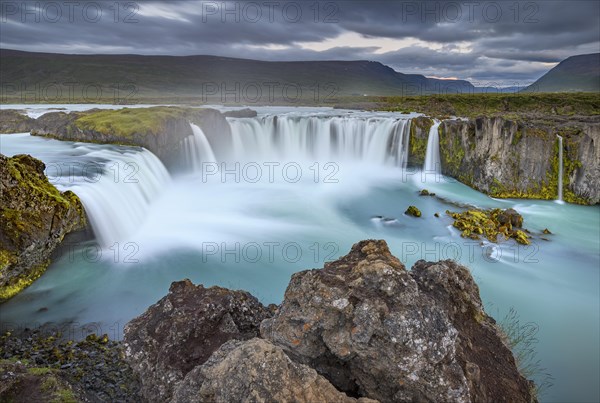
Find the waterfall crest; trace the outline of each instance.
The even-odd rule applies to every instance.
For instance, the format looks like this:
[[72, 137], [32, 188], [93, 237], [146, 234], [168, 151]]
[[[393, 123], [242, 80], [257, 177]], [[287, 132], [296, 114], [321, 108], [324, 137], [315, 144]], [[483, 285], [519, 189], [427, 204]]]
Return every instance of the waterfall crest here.
[[233, 154], [236, 161], [243, 161], [251, 158], [261, 160], [303, 160], [322, 161], [330, 159], [357, 161], [405, 168], [408, 160], [408, 149], [410, 130], [410, 122], [409, 118], [367, 117], [341, 117], [284, 115], [253, 118], [228, 118], [232, 131]]
[[200, 171], [202, 162], [215, 162], [216, 160], [213, 150], [205, 134], [200, 127], [192, 123], [189, 124], [194, 134], [184, 139], [183, 149], [184, 151], [184, 156], [187, 167], [194, 171]]
[[437, 175], [441, 173], [441, 163], [439, 151], [439, 133], [438, 129], [441, 122], [436, 119], [429, 132], [425, 160], [423, 170], [426, 174], [432, 173]]
[[97, 173], [92, 179], [84, 175], [73, 178], [73, 183], [67, 186], [62, 185], [62, 181], [58, 180], [56, 186], [62, 190], [69, 189], [79, 196], [83, 204], [90, 223], [99, 244], [103, 247], [111, 246], [116, 242], [127, 241], [129, 236], [135, 232], [144, 221], [150, 206], [159, 196], [170, 179], [170, 175], [160, 160], [152, 153], [145, 149], [122, 152], [111, 149], [96, 149], [85, 155], [93, 161], [93, 166]]

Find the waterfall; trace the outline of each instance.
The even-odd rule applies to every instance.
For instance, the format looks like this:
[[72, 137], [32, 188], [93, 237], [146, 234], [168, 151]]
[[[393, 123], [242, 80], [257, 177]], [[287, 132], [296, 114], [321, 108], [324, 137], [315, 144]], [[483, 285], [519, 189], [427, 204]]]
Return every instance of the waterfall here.
[[364, 162], [405, 168], [408, 160], [408, 146], [410, 131], [410, 120], [405, 118], [346, 116], [313, 116], [281, 115], [252, 118], [228, 118], [232, 131], [233, 155], [236, 161], [251, 159], [266, 160], [300, 160], [323, 161], [332, 159]]
[[170, 182], [170, 176], [161, 161], [152, 153], [145, 149], [122, 152], [112, 147], [107, 149], [84, 145], [77, 148], [89, 151], [84, 155], [89, 162], [79, 174], [83, 175], [71, 177], [65, 186], [66, 178], [57, 178], [53, 181], [60, 190], [71, 190], [80, 197], [95, 235], [100, 246], [107, 247], [117, 242], [126, 242], [144, 221], [150, 206], [163, 190], [166, 183]]
[[439, 150], [439, 133], [438, 129], [440, 125], [440, 121], [436, 119], [429, 132], [425, 160], [423, 170], [425, 174], [434, 173], [437, 177], [441, 172], [441, 164]]
[[200, 127], [194, 124], [190, 123], [193, 133], [194, 134], [184, 139], [184, 147], [183, 147], [186, 164], [192, 171], [200, 171], [202, 162], [215, 162], [216, 159], [210, 144], [206, 136]]
[[558, 196], [557, 200], [561, 202], [563, 201], [563, 138], [559, 135], [557, 135], [558, 141], [559, 150], [559, 154], [558, 158], [559, 158], [558, 181]]

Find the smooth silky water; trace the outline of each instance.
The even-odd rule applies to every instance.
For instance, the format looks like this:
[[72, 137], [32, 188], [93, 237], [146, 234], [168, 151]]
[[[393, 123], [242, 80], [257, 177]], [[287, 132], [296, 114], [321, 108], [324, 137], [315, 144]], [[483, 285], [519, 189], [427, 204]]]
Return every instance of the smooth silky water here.
[[[348, 252], [352, 244], [364, 238], [385, 238], [394, 254], [409, 268], [418, 259], [435, 260], [453, 258], [470, 269], [479, 286], [488, 313], [500, 321], [514, 307], [522, 323], [533, 322], [539, 326], [537, 350], [541, 364], [554, 378], [554, 385], [543, 393], [543, 401], [599, 401], [599, 365], [600, 208], [542, 201], [492, 199], [449, 178], [406, 167], [410, 116], [318, 109], [260, 108], [258, 118], [229, 119], [233, 134], [233, 145], [230, 156], [215, 156], [201, 130], [194, 126], [194, 136], [184, 143], [188, 172], [171, 175], [153, 154], [140, 148], [63, 142], [20, 134], [0, 136], [1, 152], [7, 156], [26, 152], [46, 162], [48, 177], [62, 190], [71, 189], [81, 197], [99, 241], [66, 245], [45, 274], [30, 287], [0, 307], [2, 329], [45, 326], [66, 329], [76, 338], [91, 330], [120, 339], [125, 323], [165, 295], [171, 282], [187, 278], [196, 283], [248, 290], [264, 303], [280, 303], [292, 273], [318, 267]], [[529, 248], [510, 241], [498, 245], [463, 240], [444, 211], [458, 208], [452, 203], [466, 203], [480, 207], [513, 207], [523, 214], [526, 227], [537, 235], [547, 226], [553, 233], [546, 242], [537, 238]], [[423, 218], [413, 218], [402, 214], [410, 204], [420, 207]], [[420, 197], [417, 192], [425, 187], [439, 197]], [[233, 174], [235, 161], [240, 163], [239, 176]], [[71, 172], [57, 167], [76, 166]], [[263, 170], [257, 178], [257, 166]], [[214, 161], [228, 161], [225, 166]]]

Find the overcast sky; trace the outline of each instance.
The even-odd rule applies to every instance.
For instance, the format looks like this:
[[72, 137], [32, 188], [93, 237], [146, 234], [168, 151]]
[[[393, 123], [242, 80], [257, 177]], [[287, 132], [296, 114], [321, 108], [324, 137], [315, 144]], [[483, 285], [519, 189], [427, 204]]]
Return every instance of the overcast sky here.
[[0, 47], [12, 49], [64, 53], [121, 53], [179, 55], [207, 54], [266, 60], [377, 60], [403, 73], [416, 73], [434, 77], [468, 79], [476, 84], [525, 85], [537, 79], [561, 60], [572, 55], [600, 52], [600, 2], [595, 0], [491, 1], [294, 1], [223, 2], [219, 1], [145, 1], [129, 2], [70, 0], [25, 2], [1, 0]]

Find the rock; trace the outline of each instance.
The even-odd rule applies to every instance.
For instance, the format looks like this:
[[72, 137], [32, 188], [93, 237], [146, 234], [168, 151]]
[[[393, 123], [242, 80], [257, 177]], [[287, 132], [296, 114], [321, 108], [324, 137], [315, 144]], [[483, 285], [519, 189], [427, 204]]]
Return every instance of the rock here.
[[203, 363], [225, 342], [232, 339], [245, 340], [258, 336], [260, 322], [273, 314], [246, 291], [233, 291], [218, 287], [205, 288], [200, 285], [195, 287], [188, 279], [171, 284], [169, 294], [148, 309], [145, 313], [129, 322], [124, 329], [125, 358], [142, 382], [142, 393], [148, 401], [161, 402], [170, 399], [175, 384], [183, 379], [187, 373], [197, 366]]
[[181, 157], [186, 138], [194, 134], [189, 122], [199, 126], [207, 137], [216, 156], [225, 159], [232, 149], [231, 129], [223, 114], [216, 110], [208, 108], [190, 108], [170, 106], [158, 106], [149, 108], [125, 108], [113, 110], [92, 109], [84, 112], [50, 112], [39, 117], [35, 122], [35, 128], [31, 134], [63, 140], [109, 144], [115, 144], [144, 147], [154, 153], [171, 171], [184, 169]]
[[543, 234], [550, 235], [548, 234], [552, 234], [552, 233], [549, 229], [545, 228], [543, 231]]
[[422, 196], [429, 196], [430, 194], [428, 190], [426, 189], [424, 189], [420, 191], [419, 195]]
[[410, 215], [416, 217], [421, 217], [421, 211], [416, 207], [411, 205], [408, 208], [405, 212], [405, 214]]
[[[596, 204], [600, 202], [600, 119], [596, 117], [555, 117], [543, 115], [536, 117], [517, 120], [499, 116], [484, 116], [468, 120], [444, 120], [440, 127], [440, 157], [443, 174], [454, 178], [471, 187], [494, 197], [511, 198], [556, 199], [558, 192], [558, 148], [557, 135], [563, 136], [564, 188], [564, 201], [583, 204]], [[425, 133], [421, 130], [418, 142], [426, 141]]]
[[434, 213], [434, 215], [437, 219], [438, 218], [440, 217], [439, 213], [435, 212], [437, 213]]
[[261, 324], [261, 335], [283, 349], [293, 360], [314, 368], [340, 390], [351, 396], [367, 397], [383, 401], [460, 402], [498, 401], [513, 402], [530, 402], [535, 401], [528, 381], [519, 373], [513, 356], [493, 320], [485, 314], [477, 287], [467, 269], [451, 261], [434, 263], [417, 262], [410, 273], [390, 252], [385, 242], [369, 240], [355, 244], [349, 254], [334, 262], [326, 263], [324, 269], [304, 271], [293, 275], [282, 304], [273, 318], [267, 319]]
[[61, 243], [67, 234], [84, 229], [87, 224], [83, 206], [77, 196], [70, 191], [60, 192], [50, 183], [44, 173], [44, 163], [28, 155], [19, 155], [9, 158], [0, 153], [0, 302], [10, 298], [29, 285], [43, 273], [49, 264], [51, 254]]
[[[357, 400], [340, 392], [326, 379], [308, 366], [294, 362], [286, 355], [282, 349], [263, 339], [254, 338], [247, 341], [231, 340], [220, 347], [204, 364], [193, 369], [178, 386], [173, 398], [172, 403], [233, 402], [255, 401], [260, 402], [301, 402], [312, 403], [317, 402], [350, 403]], [[357, 401], [365, 403], [375, 401], [363, 398]]]
[[223, 116], [227, 117], [242, 118], [252, 118], [257, 116], [257, 112], [253, 110], [248, 108], [246, 108], [239, 110], [235, 110], [223, 112]]
[[[118, 402], [135, 402], [142, 401], [139, 391], [139, 383], [128, 364], [122, 358], [123, 352], [121, 343], [112, 341], [103, 344], [99, 342], [100, 338], [75, 342], [67, 339], [75, 335], [67, 328], [68, 335], [53, 332], [57, 329], [53, 325], [45, 330], [25, 331], [14, 334], [8, 333], [0, 336], [0, 373], [3, 362], [12, 362], [21, 361], [26, 364], [28, 372], [39, 375], [47, 373], [67, 382], [77, 397], [76, 401], [89, 402], [113, 401]], [[23, 395], [24, 399], [15, 401], [34, 402], [51, 401], [70, 402], [75, 400], [44, 398], [28, 399]], [[0, 401], [12, 401], [6, 398], [0, 392]]]
[[483, 236], [492, 242], [498, 242], [499, 238], [504, 239], [512, 238], [516, 241], [522, 244], [529, 245], [531, 242], [528, 235], [529, 231], [525, 229], [520, 230], [523, 224], [523, 217], [513, 209], [508, 209], [504, 210], [498, 209], [483, 210], [473, 209], [458, 213], [447, 211], [445, 212], [455, 220], [453, 226], [461, 231], [461, 237], [479, 240]]
[[500, 224], [505, 225], [509, 224], [513, 227], [521, 228], [523, 225], [523, 218], [515, 209], [510, 208], [503, 211], [497, 215], [497, 220]]
[[35, 128], [35, 119], [31, 118], [17, 110], [7, 109], [0, 109], [0, 133], [20, 133], [29, 132]]

